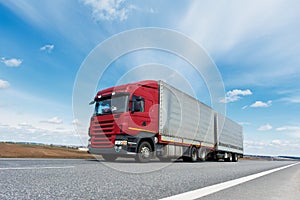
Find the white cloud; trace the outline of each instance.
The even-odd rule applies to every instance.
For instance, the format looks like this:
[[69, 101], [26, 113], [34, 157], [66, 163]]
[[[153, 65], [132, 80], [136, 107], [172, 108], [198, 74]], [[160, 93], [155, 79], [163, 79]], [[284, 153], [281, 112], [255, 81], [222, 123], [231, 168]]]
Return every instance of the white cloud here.
[[42, 123], [58, 124], [62, 124], [63, 122], [64, 121], [60, 118], [56, 116], [47, 120], [45, 120], [39, 121]]
[[288, 140], [272, 139], [270, 140], [255, 141], [253, 140], [245, 140], [244, 143], [245, 154], [262, 155], [268, 155], [277, 156], [281, 155], [294, 156], [300, 156], [299, 151], [300, 153], [300, 141], [298, 140]]
[[300, 96], [293, 96], [289, 97], [286, 97], [279, 100], [285, 102], [290, 103], [296, 103], [296, 104], [300, 103]]
[[8, 81], [2, 80], [0, 78], [0, 89], [5, 89], [9, 87], [10, 85]]
[[[300, 59], [295, 55], [299, 55], [300, 47], [295, 41], [298, 41], [300, 29], [298, 25], [300, 13], [299, 8], [300, 4], [295, 3], [295, 1], [277, 1], [269, 0], [261, 1], [257, 0], [247, 1], [242, 1], [234, 0], [229, 2], [225, 0], [220, 0], [217, 4], [213, 1], [194, 1], [190, 5], [186, 15], [178, 22], [180, 30], [187, 34], [205, 47], [209, 53], [213, 56], [216, 63], [230, 63], [232, 67], [228, 76], [224, 78], [227, 86], [242, 85], [271, 85], [275, 83], [283, 83], [292, 77], [297, 81], [300, 68], [299, 69]], [[277, 55], [270, 59], [266, 59], [272, 55]]]
[[300, 138], [300, 126], [284, 126], [276, 128], [276, 131], [281, 131], [286, 132], [290, 135], [294, 137]]
[[0, 132], [4, 134], [1, 135], [0, 141], [26, 142], [35, 142], [47, 144], [54, 144], [75, 145], [85, 145], [83, 141], [81, 141], [81, 137], [79, 137], [79, 135], [75, 133], [73, 129], [61, 128], [49, 128], [51, 129], [34, 126], [25, 122], [21, 123], [20, 122], [17, 126], [9, 125], [1, 125], [0, 123]]
[[51, 53], [54, 48], [54, 45], [52, 44], [47, 44], [43, 46], [40, 48], [40, 51], [46, 51], [47, 53]]
[[289, 128], [285, 127], [280, 127], [276, 128], [276, 131], [285, 131]]
[[250, 91], [252, 90], [246, 89], [247, 90], [233, 89], [235, 90], [228, 91], [226, 94], [225, 98], [221, 99], [220, 102], [222, 103], [226, 103], [238, 101], [238, 100], [242, 98], [240, 97], [243, 96], [251, 95], [254, 94]]
[[242, 107], [243, 110], [249, 107], [247, 106], [249, 105], [246, 105]]
[[[228, 2], [223, 0], [216, 4], [213, 2], [208, 2], [204, 3], [200, 1], [195, 1], [191, 3], [190, 8], [185, 17], [181, 22], [181, 26], [186, 30], [191, 30], [192, 34], [201, 41], [210, 49], [216, 50], [218, 49], [223, 50], [227, 50], [233, 47], [242, 41], [247, 39], [256, 37], [272, 31], [277, 31], [284, 24], [287, 19], [293, 18], [292, 13], [278, 17], [278, 14], [282, 14], [284, 12], [285, 4], [284, 2], [276, 1], [263, 1], [265, 2], [257, 1], [234, 1]], [[193, 26], [195, 22], [197, 18], [197, 27]], [[265, 13], [266, 8], [272, 12]], [[218, 32], [222, 29], [222, 33]]]
[[270, 124], [266, 124], [261, 126], [256, 130], [261, 131], [267, 131], [272, 129], [273, 128]]
[[238, 124], [243, 125], [251, 125], [251, 123], [249, 122], [238, 122]]
[[277, 140], [273, 140], [272, 139], [271, 144], [278, 145], [283, 145], [283, 142], [281, 140], [275, 139]]
[[33, 125], [31, 125], [26, 122], [22, 122], [18, 124], [18, 126], [25, 127], [31, 127]]
[[256, 108], [259, 107], [270, 107], [272, 105], [272, 101], [270, 100], [266, 102], [258, 101], [256, 101], [256, 102], [250, 105], [250, 107]]
[[79, 120], [80, 119], [74, 119], [72, 122], [72, 124], [77, 125], [81, 124]]
[[285, 90], [277, 91], [277, 94], [281, 96], [285, 96], [277, 100], [285, 103], [293, 103], [297, 104], [300, 103], [300, 97], [299, 92], [300, 94], [300, 89], [298, 88], [294, 88], [296, 89]]
[[5, 64], [6, 66], [11, 67], [18, 67], [22, 64], [23, 60], [14, 58], [8, 59], [7, 59], [4, 57], [2, 57], [1, 60], [1, 62]]
[[135, 6], [131, 5], [126, 5], [125, 0], [83, 0], [83, 4], [90, 6], [92, 9], [92, 14], [95, 20], [98, 21], [100, 20], [105, 21], [111, 21], [116, 20], [123, 21], [127, 19], [129, 11], [136, 8]]
[[290, 104], [299, 104], [300, 102], [300, 90], [297, 86], [296, 88], [285, 90], [281, 90], [277, 91], [277, 94], [280, 96], [282, 96], [282, 98], [279, 98], [278, 101]]

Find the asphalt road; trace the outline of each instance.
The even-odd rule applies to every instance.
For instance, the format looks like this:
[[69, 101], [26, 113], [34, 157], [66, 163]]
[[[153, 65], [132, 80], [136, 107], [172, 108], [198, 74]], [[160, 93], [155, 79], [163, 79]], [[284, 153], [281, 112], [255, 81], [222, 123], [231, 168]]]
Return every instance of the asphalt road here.
[[[115, 163], [101, 162], [94, 160], [43, 159], [0, 159], [0, 199], [159, 199], [198, 189], [236, 179], [261, 172], [295, 163], [291, 161], [241, 161], [237, 163], [213, 162], [183, 163], [184, 162], [167, 163], [153, 162], [146, 164], [135, 163], [131, 160], [122, 160]], [[300, 163], [293, 166], [261, 177], [209, 195], [201, 198], [206, 200], [219, 199], [300, 199]]]

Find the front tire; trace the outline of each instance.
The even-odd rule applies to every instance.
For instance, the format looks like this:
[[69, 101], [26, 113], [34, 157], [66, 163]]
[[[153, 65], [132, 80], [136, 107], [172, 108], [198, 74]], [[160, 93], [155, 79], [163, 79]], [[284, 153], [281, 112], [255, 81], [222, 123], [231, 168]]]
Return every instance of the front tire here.
[[145, 163], [149, 162], [152, 156], [153, 150], [149, 142], [148, 141], [145, 141], [141, 142], [138, 148], [138, 150], [137, 154], [135, 158], [136, 161], [141, 163]]

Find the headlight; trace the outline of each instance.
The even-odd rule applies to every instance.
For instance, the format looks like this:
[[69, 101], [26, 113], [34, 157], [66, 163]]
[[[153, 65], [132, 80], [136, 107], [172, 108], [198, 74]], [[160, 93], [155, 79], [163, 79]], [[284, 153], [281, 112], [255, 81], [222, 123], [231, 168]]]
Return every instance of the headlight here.
[[125, 140], [116, 140], [115, 143], [115, 145], [123, 145], [123, 146], [127, 145], [127, 141]]

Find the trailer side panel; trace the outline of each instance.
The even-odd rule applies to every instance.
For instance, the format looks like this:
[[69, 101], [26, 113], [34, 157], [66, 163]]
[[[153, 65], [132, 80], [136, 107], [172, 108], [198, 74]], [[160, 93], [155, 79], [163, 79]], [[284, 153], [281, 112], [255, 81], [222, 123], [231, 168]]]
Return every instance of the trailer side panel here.
[[160, 88], [160, 93], [159, 132], [161, 135], [176, 138], [181, 138], [183, 142], [186, 141], [200, 141], [202, 146], [210, 147], [214, 147], [215, 142], [214, 133], [214, 112], [211, 108], [192, 97], [161, 81], [159, 82]]
[[215, 129], [216, 143], [216, 150], [219, 151], [223, 151], [236, 153], [243, 154], [243, 133], [242, 126], [231, 120], [219, 113], [215, 113], [215, 117], [216, 125]]

